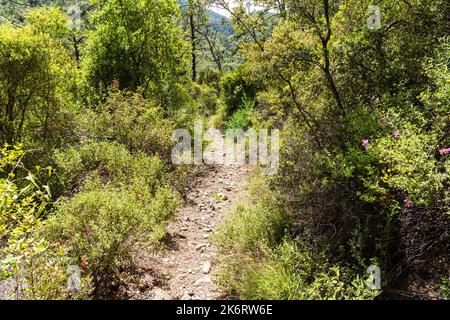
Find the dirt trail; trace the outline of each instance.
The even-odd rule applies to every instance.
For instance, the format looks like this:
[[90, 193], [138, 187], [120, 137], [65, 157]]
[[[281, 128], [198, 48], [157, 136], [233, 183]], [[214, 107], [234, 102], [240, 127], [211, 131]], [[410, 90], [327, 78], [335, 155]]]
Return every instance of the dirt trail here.
[[187, 195], [187, 202], [178, 210], [175, 220], [168, 224], [167, 230], [169, 235], [166, 249], [152, 254], [146, 253], [138, 256], [139, 265], [142, 270], [149, 270], [146, 274], [140, 275], [140, 289], [128, 294], [131, 299], [153, 299], [157, 300], [180, 299], [184, 300], [195, 299], [217, 299], [224, 298], [223, 292], [213, 283], [212, 278], [219, 268], [218, 251], [210, 242], [210, 237], [228, 212], [233, 209], [236, 203], [245, 193], [249, 169], [245, 166], [210, 166], [206, 175], [199, 177], [194, 181]]

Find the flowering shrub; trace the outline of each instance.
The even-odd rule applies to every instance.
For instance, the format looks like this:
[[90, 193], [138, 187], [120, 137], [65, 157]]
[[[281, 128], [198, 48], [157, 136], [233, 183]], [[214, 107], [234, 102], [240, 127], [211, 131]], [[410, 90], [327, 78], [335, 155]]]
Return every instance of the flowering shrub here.
[[436, 159], [436, 151], [435, 146], [436, 137], [429, 134], [419, 133], [410, 128], [406, 128], [397, 139], [391, 136], [387, 136], [377, 140], [370, 146], [366, 150], [368, 156], [371, 160], [370, 164], [364, 168], [367, 175], [362, 177], [365, 186], [369, 192], [360, 194], [366, 201], [383, 201], [387, 195], [396, 192], [404, 193], [408, 200], [404, 203], [422, 205], [427, 205], [434, 201], [439, 192], [444, 187], [444, 182], [450, 178], [446, 173], [441, 170], [442, 162]]

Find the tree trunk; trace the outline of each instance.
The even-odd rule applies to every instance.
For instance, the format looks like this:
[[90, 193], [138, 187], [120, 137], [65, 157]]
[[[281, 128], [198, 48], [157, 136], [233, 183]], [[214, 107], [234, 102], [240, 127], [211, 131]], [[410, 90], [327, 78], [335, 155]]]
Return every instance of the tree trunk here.
[[192, 69], [192, 80], [196, 82], [197, 74], [197, 65], [196, 46], [196, 42], [195, 25], [194, 16], [192, 12], [189, 16], [189, 20], [191, 36], [191, 41]]

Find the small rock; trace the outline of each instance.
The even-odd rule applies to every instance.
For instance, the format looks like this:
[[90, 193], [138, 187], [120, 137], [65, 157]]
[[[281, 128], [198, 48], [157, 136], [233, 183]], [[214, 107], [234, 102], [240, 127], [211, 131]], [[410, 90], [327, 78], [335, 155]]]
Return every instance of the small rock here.
[[152, 300], [173, 300], [173, 298], [166, 292], [162, 289], [161, 288], [157, 288], [153, 290], [153, 296]]
[[202, 267], [202, 271], [204, 274], [208, 274], [210, 272], [211, 268], [211, 262], [207, 261], [209, 262], [205, 262]]
[[194, 285], [197, 286], [199, 286], [210, 283], [211, 281], [210, 277], [209, 276], [205, 276], [201, 278], [200, 278], [196, 281], [195, 281]]

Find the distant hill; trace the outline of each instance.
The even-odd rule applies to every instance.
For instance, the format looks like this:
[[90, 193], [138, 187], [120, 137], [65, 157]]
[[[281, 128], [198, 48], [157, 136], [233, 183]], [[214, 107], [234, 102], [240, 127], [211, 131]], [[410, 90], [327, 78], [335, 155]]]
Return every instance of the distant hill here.
[[[218, 13], [211, 10], [207, 10], [207, 12], [209, 20], [211, 27], [220, 32], [225, 36], [229, 36], [233, 34], [234, 33], [232, 25], [230, 19]], [[182, 10], [187, 7], [187, 1], [185, 0], [177, 0], [180, 4]]]
[[213, 11], [209, 10], [208, 9], [208, 14], [211, 26], [212, 27], [223, 34], [225, 36], [229, 36], [233, 34], [234, 32], [230, 19]]
[[211, 10], [208, 10], [208, 14], [211, 21], [214, 22], [222, 22], [223, 20], [228, 21], [230, 19], [218, 13]]

